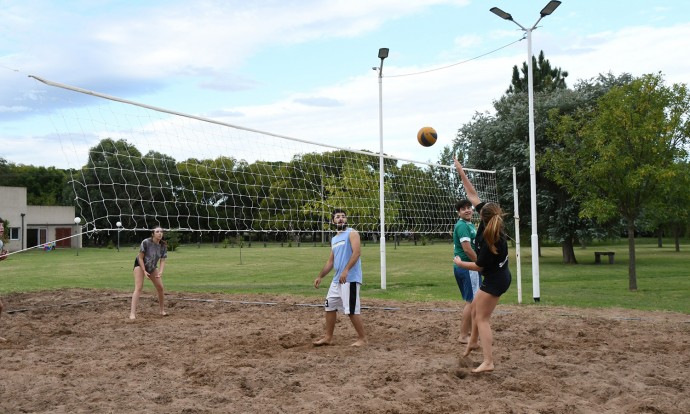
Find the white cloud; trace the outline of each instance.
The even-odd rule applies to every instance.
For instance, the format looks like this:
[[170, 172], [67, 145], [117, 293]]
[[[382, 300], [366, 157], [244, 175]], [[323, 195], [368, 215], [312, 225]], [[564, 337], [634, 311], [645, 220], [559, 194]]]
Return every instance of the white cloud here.
[[[175, 103], [165, 106], [173, 110], [178, 102], [189, 102], [190, 109], [208, 98], [207, 91], [214, 90], [213, 103], [188, 111], [247, 127], [328, 144], [378, 151], [379, 142], [377, 73], [361, 62], [355, 62], [350, 76], [332, 82], [314, 79], [311, 87], [289, 83], [300, 78], [283, 67], [292, 62], [272, 62], [271, 72], [257, 73], [252, 59], [263, 50], [307, 44], [317, 49], [329, 46], [329, 40], [347, 40], [373, 51], [386, 41], [385, 25], [409, 15], [418, 18], [436, 5], [465, 7], [470, 1], [432, 0], [402, 2], [398, 0], [260, 1], [141, 2], [132, 9], [121, 9], [107, 15], [102, 11], [119, 3], [106, 1], [84, 8], [81, 2], [50, 2], [26, 0], [11, 2], [0, 11], [0, 102], [0, 119], [12, 120], [23, 114], [50, 111], [71, 99], [73, 105], [84, 104], [78, 97], [58, 94], [61, 100], [53, 102], [42, 86], [26, 78], [26, 72], [122, 97]], [[526, 57], [526, 40], [506, 48], [497, 53], [447, 68], [413, 76], [394, 76], [441, 68], [472, 57], [469, 51], [494, 49], [520, 38], [523, 32], [484, 10], [489, 27], [479, 35], [466, 28], [435, 27], [461, 35], [438, 34], [447, 44], [433, 56], [441, 61], [416, 60], [429, 65], [405, 66], [396, 63], [401, 48], [393, 50], [386, 64], [383, 85], [384, 151], [404, 158], [433, 159], [444, 145], [449, 145], [459, 128], [478, 111], [486, 111], [507, 90], [513, 65], [521, 65]], [[556, 15], [546, 27], [535, 32], [533, 50], [536, 55], [542, 48], [552, 64], [569, 71], [568, 85], [607, 72], [640, 74], [663, 71], [668, 82], [686, 82], [690, 75], [690, 62], [682, 56], [690, 33], [690, 23], [622, 28], [609, 24], [584, 32], [577, 31], [577, 24], [587, 18], [585, 7], [567, 9], [564, 1], [562, 18]], [[54, 137], [41, 141], [41, 151], [32, 151], [45, 128], [22, 135], [20, 129], [29, 130], [36, 123], [32, 117], [23, 124], [15, 123], [5, 128], [5, 136], [18, 142], [18, 149], [5, 157], [14, 162], [59, 164], [47, 155], [62, 151]], [[281, 91], [261, 99], [251, 96], [253, 104], [234, 104], [269, 80], [260, 76], [273, 76], [279, 80]], [[440, 140], [434, 147], [422, 148], [416, 142], [416, 131], [427, 124], [439, 131]], [[169, 91], [179, 86], [184, 93], [174, 99]], [[406, 49], [405, 56], [412, 56], [415, 51]], [[7, 68], [20, 68], [20, 75]], [[573, 27], [562, 33], [558, 27]], [[663, 17], [664, 10], [654, 11]]]

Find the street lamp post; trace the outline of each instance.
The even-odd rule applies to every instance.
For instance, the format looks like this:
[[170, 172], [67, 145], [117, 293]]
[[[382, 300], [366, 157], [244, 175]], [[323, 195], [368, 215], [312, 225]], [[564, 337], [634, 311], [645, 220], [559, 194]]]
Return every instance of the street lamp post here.
[[[380, 48], [378, 54], [380, 61], [380, 65], [378, 69], [379, 97], [379, 125], [380, 147], [380, 172], [379, 176], [380, 210], [380, 258], [381, 280], [381, 289], [386, 289], [386, 246], [385, 223], [385, 214], [384, 205], [385, 201], [384, 186], [384, 163], [383, 140], [382, 98], [382, 70], [384, 59], [388, 57], [389, 52], [389, 48]], [[373, 69], [376, 70], [375, 66]]]
[[79, 250], [81, 242], [81, 229], [79, 225], [80, 225], [81, 219], [80, 217], [76, 217], [74, 218], [74, 222], [77, 226], [77, 229], [79, 232], [77, 243], [77, 256], [79, 256]]
[[122, 228], [122, 224], [119, 220], [116, 224], [117, 230], [117, 250], [119, 253], [120, 249], [120, 232]]
[[25, 231], [24, 230], [24, 221], [26, 213], [21, 213], [21, 236], [20, 234], [21, 240], [21, 250], [24, 250]]
[[531, 28], [527, 28], [515, 21], [511, 15], [496, 7], [491, 8], [490, 11], [503, 19], [511, 21], [520, 27], [526, 34], [528, 42], [528, 90], [529, 112], [529, 141], [530, 163], [530, 185], [531, 207], [531, 226], [532, 230], [531, 239], [533, 290], [533, 297], [535, 302], [540, 302], [539, 269], [539, 252], [537, 222], [536, 174], [535, 157], [535, 138], [534, 115], [533, 93], [532, 42], [532, 31], [536, 29], [539, 22], [542, 18], [551, 14], [561, 3], [561, 1], [552, 0], [541, 10], [539, 19], [534, 24]]

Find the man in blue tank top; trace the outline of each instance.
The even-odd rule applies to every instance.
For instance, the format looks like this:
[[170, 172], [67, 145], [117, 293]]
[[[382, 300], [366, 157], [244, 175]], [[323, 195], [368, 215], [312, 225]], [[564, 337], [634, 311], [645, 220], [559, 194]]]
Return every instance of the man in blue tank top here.
[[314, 287], [319, 288], [322, 279], [334, 268], [335, 273], [330, 286], [325, 303], [326, 319], [326, 331], [324, 336], [313, 343], [315, 346], [330, 345], [332, 341], [338, 310], [349, 316], [351, 322], [359, 338], [350, 346], [362, 346], [367, 343], [360, 311], [360, 288], [363, 280], [361, 265], [361, 246], [359, 233], [354, 229], [347, 227], [347, 217], [345, 211], [341, 209], [335, 209], [332, 214], [332, 221], [337, 229], [337, 234], [331, 239], [331, 252], [328, 260], [314, 281]]

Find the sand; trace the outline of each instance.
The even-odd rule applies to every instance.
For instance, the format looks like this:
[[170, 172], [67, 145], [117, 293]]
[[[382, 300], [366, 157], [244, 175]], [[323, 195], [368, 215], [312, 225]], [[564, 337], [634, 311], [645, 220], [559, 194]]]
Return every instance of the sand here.
[[169, 317], [159, 317], [153, 291], [147, 290], [142, 297], [137, 321], [129, 321], [129, 294], [88, 290], [63, 290], [51, 292], [4, 295], [7, 313], [0, 318], [0, 335], [8, 339], [0, 345], [0, 413], [146, 412], [151, 413], [682, 413], [690, 413], [690, 315], [665, 312], [646, 312], [616, 309], [598, 310], [536, 306], [499, 305], [493, 317], [495, 369], [492, 373], [474, 374], [468, 372], [482, 361], [480, 351], [463, 360], [459, 356], [463, 348], [458, 342], [460, 302], [427, 303], [394, 303], [363, 299], [363, 316], [370, 343], [361, 349], [348, 346], [357, 338], [348, 319], [339, 316], [333, 345], [315, 348], [311, 343], [323, 334], [324, 316], [318, 300], [279, 296], [250, 296], [168, 293]]

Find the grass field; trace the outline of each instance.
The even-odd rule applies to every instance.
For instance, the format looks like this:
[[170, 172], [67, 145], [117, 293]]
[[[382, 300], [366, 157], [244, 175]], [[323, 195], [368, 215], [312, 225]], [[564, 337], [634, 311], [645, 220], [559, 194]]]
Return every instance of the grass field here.
[[[690, 313], [690, 242], [683, 240], [680, 252], [676, 252], [670, 240], [664, 240], [664, 247], [658, 249], [656, 239], [637, 239], [637, 292], [628, 291], [628, 264], [627, 241], [575, 250], [579, 265], [562, 265], [561, 247], [543, 247], [540, 263], [540, 304], [582, 307], [616, 307], [646, 310], [663, 310]], [[293, 247], [255, 244], [251, 247], [223, 247], [219, 245], [186, 245], [169, 254], [164, 280], [168, 292], [250, 293], [257, 294], [292, 294], [316, 299], [325, 296], [325, 289], [315, 290], [311, 284], [329, 255], [329, 247], [309, 244]], [[13, 255], [0, 264], [0, 293], [21, 292], [67, 288], [112, 289], [127, 292], [132, 290], [132, 265], [137, 252], [136, 247], [130, 245], [119, 250], [90, 248], [44, 252], [35, 250]], [[363, 302], [370, 298], [410, 301], [430, 301], [459, 300], [459, 292], [452, 274], [452, 246], [446, 241], [423, 246], [387, 244], [387, 271], [386, 290], [381, 289], [379, 245], [369, 243], [363, 247], [363, 264], [366, 285], [363, 290]], [[530, 249], [522, 247], [522, 304], [534, 306]], [[513, 284], [500, 303], [518, 303], [518, 288], [515, 255], [511, 251], [511, 268]], [[615, 251], [615, 264], [594, 264], [594, 250]], [[153, 292], [153, 286], [146, 281], [145, 292]]]

